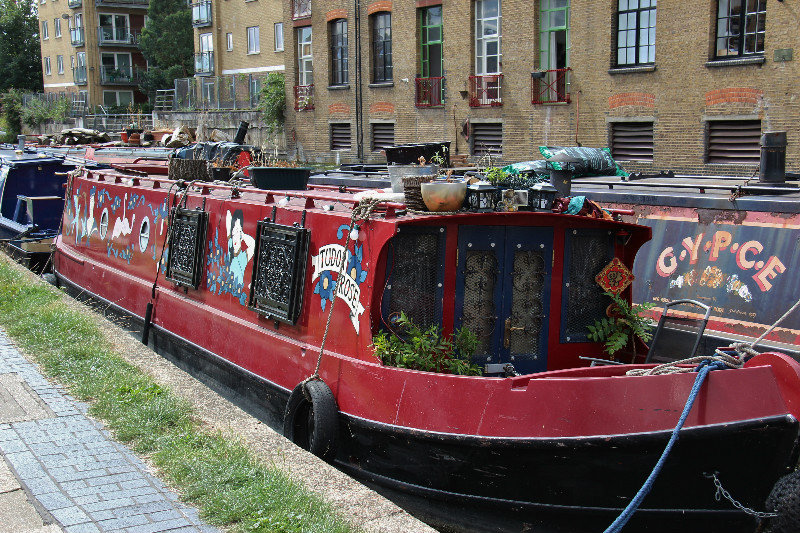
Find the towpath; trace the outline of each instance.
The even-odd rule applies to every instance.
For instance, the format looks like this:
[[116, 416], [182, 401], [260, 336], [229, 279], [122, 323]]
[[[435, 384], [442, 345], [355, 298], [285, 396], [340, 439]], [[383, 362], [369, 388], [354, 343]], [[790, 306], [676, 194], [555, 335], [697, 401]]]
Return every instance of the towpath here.
[[[218, 532], [198, 519], [198, 511], [179, 502], [178, 497], [151, 474], [147, 465], [114, 440], [101, 423], [86, 416], [88, 406], [71, 398], [60, 388], [50, 383], [0, 329], [0, 470], [0, 533], [29, 531], [37, 533], [117, 531], [140, 533], [167, 531], [171, 533]], [[411, 516], [391, 502], [318, 458], [294, 445], [273, 430], [135, 340], [123, 329], [97, 315], [97, 322], [118, 353], [193, 405], [197, 416], [207, 427], [243, 439], [254, 454], [282, 470], [333, 505], [342, 515], [367, 533], [436, 533], [433, 529]], [[62, 294], [70, 306], [84, 306]]]

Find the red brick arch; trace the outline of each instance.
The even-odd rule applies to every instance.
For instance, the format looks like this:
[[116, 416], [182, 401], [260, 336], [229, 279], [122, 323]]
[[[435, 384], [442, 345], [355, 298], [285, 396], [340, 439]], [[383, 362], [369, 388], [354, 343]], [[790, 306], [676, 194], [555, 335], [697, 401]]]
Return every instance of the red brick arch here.
[[341, 9], [336, 9], [338, 10], [333, 10], [326, 13], [326, 21], [329, 22], [333, 20], [342, 19], [347, 19], [347, 10]]
[[392, 2], [387, 0], [382, 0], [380, 1], [374, 2], [368, 5], [367, 10], [367, 14], [371, 15], [378, 12], [392, 12]]
[[741, 88], [731, 87], [729, 88], [717, 89], [707, 92], [705, 96], [706, 102], [706, 106], [711, 106], [724, 103], [745, 103], [755, 105], [763, 98], [763, 90], [751, 88]]
[[390, 114], [395, 112], [395, 107], [393, 103], [387, 102], [374, 102], [370, 107], [370, 113], [390, 113]]
[[328, 106], [328, 110], [329, 114], [350, 114], [350, 106], [347, 104], [339, 102], [340, 103], [333, 103]]
[[628, 92], [624, 93], [619, 93], [608, 98], [609, 108], [612, 109], [624, 106], [637, 106], [654, 108], [655, 102], [655, 95], [651, 93], [635, 92]]

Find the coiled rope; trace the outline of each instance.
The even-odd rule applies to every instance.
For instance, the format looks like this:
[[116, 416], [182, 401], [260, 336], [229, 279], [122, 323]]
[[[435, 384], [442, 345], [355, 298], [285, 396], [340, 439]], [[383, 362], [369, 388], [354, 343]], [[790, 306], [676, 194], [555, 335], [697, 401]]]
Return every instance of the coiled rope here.
[[[345, 252], [342, 256], [342, 261], [338, 269], [336, 283], [334, 290], [334, 297], [326, 320], [326, 324], [314, 373], [301, 382], [303, 385], [314, 380], [320, 380], [319, 371], [326, 341], [329, 331], [333, 312], [337, 299], [338, 283], [341, 276], [346, 275], [345, 270], [352, 230], [355, 228], [358, 221], [366, 222], [370, 217], [375, 208], [380, 204], [382, 200], [368, 197], [359, 201], [353, 208], [351, 215], [351, 231], [347, 233], [347, 238], [344, 246]], [[306, 390], [304, 385], [303, 392]]]

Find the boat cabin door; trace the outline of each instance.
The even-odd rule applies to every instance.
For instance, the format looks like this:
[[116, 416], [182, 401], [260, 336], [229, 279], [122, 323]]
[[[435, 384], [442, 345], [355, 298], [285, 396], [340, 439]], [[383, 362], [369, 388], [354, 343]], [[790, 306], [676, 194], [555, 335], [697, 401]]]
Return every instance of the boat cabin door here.
[[484, 369], [487, 364], [489, 373], [500, 372], [503, 364], [511, 363], [517, 372], [523, 374], [547, 370], [547, 336], [553, 253], [553, 229], [549, 227], [461, 226], [459, 230], [455, 310], [455, 328], [466, 327], [478, 336], [479, 345], [473, 360]]

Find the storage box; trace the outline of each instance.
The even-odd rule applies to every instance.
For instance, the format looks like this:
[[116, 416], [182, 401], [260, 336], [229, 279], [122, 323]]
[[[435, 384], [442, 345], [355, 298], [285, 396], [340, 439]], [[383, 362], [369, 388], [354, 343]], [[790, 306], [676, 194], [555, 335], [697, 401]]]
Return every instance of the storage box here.
[[249, 170], [251, 182], [258, 188], [272, 190], [304, 190], [306, 189], [311, 169], [306, 167], [251, 167]]

